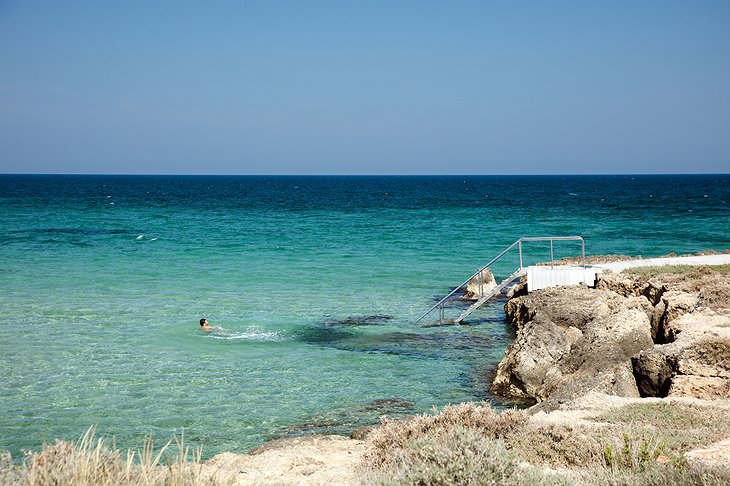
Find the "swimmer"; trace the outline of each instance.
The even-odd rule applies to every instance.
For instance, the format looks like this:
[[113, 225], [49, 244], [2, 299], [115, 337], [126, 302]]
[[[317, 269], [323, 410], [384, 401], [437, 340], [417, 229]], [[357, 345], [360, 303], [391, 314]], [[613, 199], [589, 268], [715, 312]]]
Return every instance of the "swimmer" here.
[[218, 327], [210, 326], [207, 319], [203, 318], [199, 321], [202, 330], [206, 331], [207, 332], [220, 329]]

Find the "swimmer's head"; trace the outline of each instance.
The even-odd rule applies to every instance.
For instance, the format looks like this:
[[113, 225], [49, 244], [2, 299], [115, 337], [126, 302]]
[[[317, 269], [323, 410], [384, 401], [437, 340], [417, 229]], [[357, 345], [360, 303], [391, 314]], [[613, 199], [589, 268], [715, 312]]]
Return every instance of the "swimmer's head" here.
[[199, 321], [201, 327], [204, 327], [207, 323], [207, 319], [203, 318]]

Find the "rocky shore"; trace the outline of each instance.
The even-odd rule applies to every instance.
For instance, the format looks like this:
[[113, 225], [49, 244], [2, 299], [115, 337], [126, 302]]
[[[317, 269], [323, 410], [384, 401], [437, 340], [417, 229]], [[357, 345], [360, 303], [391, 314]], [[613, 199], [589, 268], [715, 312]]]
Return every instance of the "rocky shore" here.
[[[522, 464], [508, 473], [501, 469], [506, 484], [530, 482], [537, 484], [593, 484], [604, 480], [620, 484], [632, 484], [632, 474], [642, 474], [640, 481], [653, 481], [647, 470], [669, 484], [699, 483], [722, 484], [730, 474], [708, 475], [685, 466], [656, 471], [651, 464], [698, 464], [729, 467], [730, 453], [730, 268], [687, 267], [600, 273], [594, 289], [584, 286], [549, 288], [527, 294], [525, 281], [515, 287], [504, 309], [517, 334], [497, 368], [491, 385], [494, 395], [533, 400], [535, 405], [526, 410], [495, 416], [487, 406], [470, 405], [451, 408], [435, 415], [384, 424], [354, 438], [323, 436], [281, 440], [246, 455], [223, 454], [212, 458], [203, 466], [211, 477], [229, 476], [236, 484], [359, 484], [370, 481], [367, 470], [382, 468], [375, 480], [387, 483], [438, 482], [439, 474], [450, 474], [448, 464], [497, 445], [499, 454], [522, 453], [508, 464]], [[443, 451], [445, 458], [423, 459], [425, 452]], [[579, 471], [590, 464], [597, 465], [599, 473]], [[414, 471], [432, 476], [408, 476]], [[460, 465], [456, 475], [471, 467]], [[478, 441], [469, 430], [477, 430]]]
[[[723, 256], [717, 266], [677, 266], [653, 267], [643, 264], [614, 273], [607, 271], [597, 276], [595, 287], [577, 286], [548, 288], [528, 293], [525, 281], [513, 288], [504, 310], [517, 335], [491, 378], [493, 394], [535, 402], [530, 408], [497, 413], [487, 404], [466, 403], [446, 406], [443, 410], [398, 420], [382, 417], [380, 425], [358, 429], [349, 437], [313, 434], [269, 442], [245, 454], [222, 453], [204, 462], [188, 458], [189, 449], [179, 440], [177, 460], [170, 460], [169, 443], [154, 453], [151, 437], [136, 460], [95, 438], [93, 428], [76, 444], [61, 441], [44, 445], [41, 452], [26, 456], [22, 465], [16, 465], [8, 454], [0, 454], [0, 484], [180, 484], [311, 484], [326, 485], [371, 484], [497, 484], [515, 486], [526, 484], [595, 486], [694, 485], [724, 486], [730, 483], [730, 257]], [[494, 283], [484, 274], [471, 287], [472, 298]], [[399, 400], [375, 401], [372, 406], [398, 409], [411, 404]], [[346, 323], [367, 324], [384, 316], [347, 318]], [[601, 257], [613, 263], [626, 257]]]
[[648, 397], [687, 396], [705, 399], [730, 398], [730, 274], [715, 271], [709, 266], [689, 269], [667, 270], [654, 274], [645, 271], [599, 274], [595, 289], [583, 286], [550, 288], [527, 294], [523, 282], [504, 307], [509, 320], [517, 328], [517, 337], [498, 366], [492, 387], [494, 394], [536, 400], [538, 410], [550, 410], [563, 407], [575, 399], [590, 392], [629, 397]]

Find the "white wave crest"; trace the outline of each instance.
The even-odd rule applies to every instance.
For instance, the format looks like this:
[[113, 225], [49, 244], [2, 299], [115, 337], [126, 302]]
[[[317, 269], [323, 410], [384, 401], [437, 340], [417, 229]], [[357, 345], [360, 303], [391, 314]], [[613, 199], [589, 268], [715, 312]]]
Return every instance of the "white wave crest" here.
[[208, 337], [215, 339], [231, 340], [254, 341], [278, 341], [282, 338], [279, 333], [275, 331], [266, 330], [252, 325], [243, 331], [233, 331], [225, 329], [209, 334]]

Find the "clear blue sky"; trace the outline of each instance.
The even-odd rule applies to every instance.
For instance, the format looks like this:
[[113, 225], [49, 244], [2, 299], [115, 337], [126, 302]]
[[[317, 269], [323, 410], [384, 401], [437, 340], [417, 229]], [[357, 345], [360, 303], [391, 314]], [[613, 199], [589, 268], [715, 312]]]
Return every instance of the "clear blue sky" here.
[[640, 173], [730, 172], [730, 1], [402, 1], [121, 1], [0, 1], [0, 172], [84, 173], [363, 174]]

